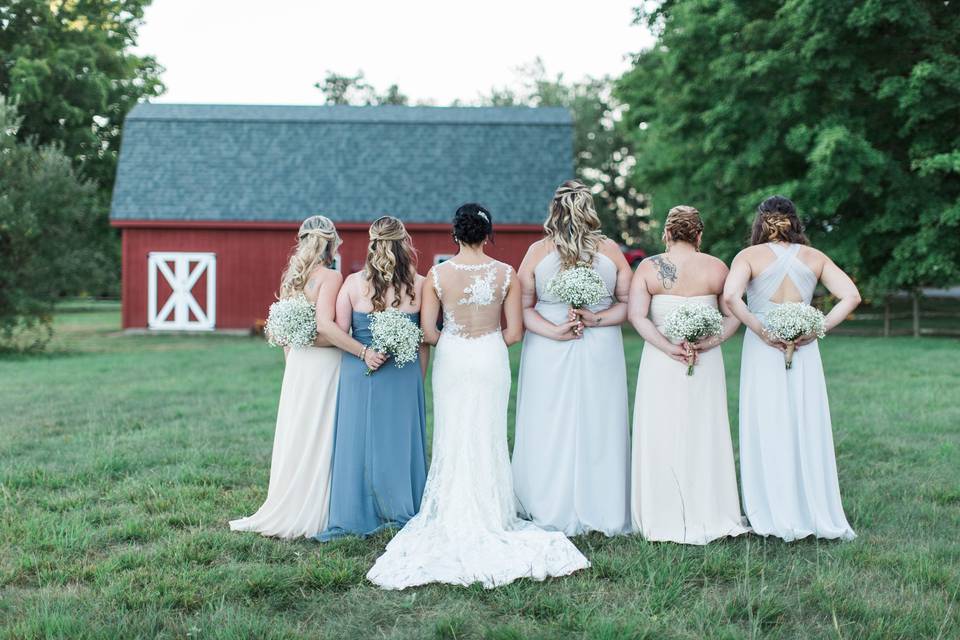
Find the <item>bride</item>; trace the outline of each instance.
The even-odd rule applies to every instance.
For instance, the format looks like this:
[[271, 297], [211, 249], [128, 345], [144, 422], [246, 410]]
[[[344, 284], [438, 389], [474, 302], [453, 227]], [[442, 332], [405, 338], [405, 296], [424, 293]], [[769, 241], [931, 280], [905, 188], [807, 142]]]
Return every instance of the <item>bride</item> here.
[[[507, 442], [507, 409], [511, 383], [507, 346], [518, 342], [523, 334], [520, 290], [510, 266], [487, 257], [482, 248], [492, 235], [491, 214], [478, 204], [465, 204], [455, 212], [453, 234], [461, 249], [454, 258], [432, 268], [422, 294], [421, 323], [426, 342], [437, 345], [433, 367], [434, 433], [432, 461], [419, 513], [393, 538], [366, 577], [384, 589], [399, 589], [434, 582], [463, 585], [479, 582], [488, 589], [525, 577], [537, 580], [570, 574], [590, 564], [562, 532], [547, 532], [517, 517]], [[443, 332], [436, 330], [439, 311], [443, 312]], [[507, 329], [500, 331], [501, 312], [506, 314]]]

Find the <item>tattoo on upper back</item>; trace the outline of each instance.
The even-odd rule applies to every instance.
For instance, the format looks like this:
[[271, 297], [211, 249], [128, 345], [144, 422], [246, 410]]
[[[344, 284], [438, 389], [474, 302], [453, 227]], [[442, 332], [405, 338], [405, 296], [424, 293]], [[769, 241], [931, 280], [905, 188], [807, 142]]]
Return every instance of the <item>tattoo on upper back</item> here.
[[658, 255], [649, 258], [657, 268], [657, 276], [664, 289], [670, 290], [677, 281], [678, 273], [678, 269], [665, 255]]

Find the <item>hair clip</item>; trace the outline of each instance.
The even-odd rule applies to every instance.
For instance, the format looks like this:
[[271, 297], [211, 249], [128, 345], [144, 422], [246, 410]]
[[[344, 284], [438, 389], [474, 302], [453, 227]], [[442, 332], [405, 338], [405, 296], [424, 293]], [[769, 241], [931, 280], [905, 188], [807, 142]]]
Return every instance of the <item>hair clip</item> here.
[[485, 221], [489, 223], [490, 221], [488, 216], [482, 211], [477, 210], [477, 214], [481, 217], [485, 220]]

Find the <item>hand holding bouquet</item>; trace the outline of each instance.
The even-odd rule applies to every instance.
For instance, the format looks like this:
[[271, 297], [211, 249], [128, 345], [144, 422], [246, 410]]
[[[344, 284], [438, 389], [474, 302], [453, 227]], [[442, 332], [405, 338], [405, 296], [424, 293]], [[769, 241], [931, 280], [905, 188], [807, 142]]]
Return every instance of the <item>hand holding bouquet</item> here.
[[[392, 307], [383, 311], [370, 313], [372, 340], [370, 347], [376, 351], [393, 356], [397, 367], [401, 368], [407, 364], [416, 361], [420, 346], [423, 340], [423, 331], [404, 313]], [[366, 375], [370, 375], [374, 372], [368, 368]]]
[[785, 354], [785, 369], [791, 369], [796, 346], [796, 340], [806, 335], [815, 335], [819, 338], [823, 338], [825, 334], [825, 318], [822, 312], [807, 304], [796, 302], [787, 302], [779, 305], [766, 315], [765, 322], [765, 330], [768, 335], [787, 343]]
[[[722, 334], [723, 316], [716, 308], [699, 302], [685, 302], [669, 313], [664, 322], [664, 334], [671, 339], [694, 343], [708, 337]], [[687, 361], [688, 367], [687, 376], [693, 375], [696, 355], [692, 352], [688, 352]]]
[[315, 315], [315, 306], [308, 301], [304, 294], [293, 297], [279, 300], [270, 306], [265, 329], [269, 345], [283, 347], [306, 347], [314, 345], [317, 335], [317, 331]]

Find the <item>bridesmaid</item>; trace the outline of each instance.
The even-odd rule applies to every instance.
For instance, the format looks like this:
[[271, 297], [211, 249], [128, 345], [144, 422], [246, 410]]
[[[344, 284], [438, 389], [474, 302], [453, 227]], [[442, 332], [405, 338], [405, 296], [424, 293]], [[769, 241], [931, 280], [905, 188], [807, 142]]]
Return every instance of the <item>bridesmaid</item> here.
[[783, 196], [773, 196], [761, 202], [755, 219], [750, 246], [735, 258], [723, 293], [727, 305], [748, 329], [744, 337], [740, 389], [740, 459], [744, 509], [756, 534], [771, 535], [790, 541], [812, 535], [822, 538], [852, 539], [856, 536], [847, 521], [841, 504], [826, 386], [816, 335], [799, 338], [791, 370], [784, 369], [785, 344], [765, 335], [764, 316], [781, 303], [790, 301], [810, 304], [818, 280], [838, 301], [826, 317], [826, 331], [832, 330], [858, 306], [861, 297], [853, 281], [823, 253], [809, 246], [793, 203]]
[[[631, 513], [633, 525], [647, 540], [703, 545], [723, 536], [736, 536], [748, 531], [740, 511], [733, 453], [728, 420], [724, 365], [719, 345], [735, 333], [740, 324], [720, 301], [719, 306], [724, 317], [722, 334], [692, 345], [674, 344], [660, 330], [670, 312], [688, 300], [716, 307], [728, 270], [723, 261], [699, 251], [703, 226], [698, 210], [690, 206], [678, 206], [671, 209], [665, 221], [663, 238], [667, 251], [643, 261], [634, 276], [629, 297], [629, 319], [645, 341], [640, 364], [634, 410]], [[687, 347], [698, 353], [695, 374], [687, 376]]]
[[[278, 410], [267, 500], [253, 516], [229, 522], [234, 531], [252, 531], [282, 538], [311, 537], [326, 528], [336, 399], [341, 358], [340, 351], [319, 337], [314, 347], [288, 349]], [[324, 216], [313, 216], [303, 221], [298, 233], [298, 243], [282, 276], [280, 298], [290, 298], [302, 294], [315, 305], [318, 319], [333, 318], [336, 298], [342, 281], [340, 274], [331, 267], [341, 242], [333, 223]]]
[[[626, 369], [620, 324], [624, 323], [631, 271], [617, 244], [601, 235], [600, 224], [588, 186], [576, 181], [565, 182], [556, 190], [545, 225], [546, 237], [530, 246], [518, 272], [522, 293], [525, 335], [520, 366], [513, 461], [514, 483], [521, 513], [544, 529], [561, 531], [570, 536], [597, 530], [609, 536], [629, 532], [628, 477], [629, 444]], [[573, 313], [569, 306], [546, 293], [547, 284], [559, 271], [580, 263], [592, 264], [606, 284], [609, 295], [596, 306]]]
[[353, 338], [361, 343], [346, 351], [341, 369], [337, 408], [329, 523], [328, 528], [317, 539], [324, 541], [346, 535], [367, 536], [385, 528], [400, 528], [418, 512], [426, 477], [425, 418], [423, 374], [426, 368], [426, 346], [421, 349], [420, 361], [398, 368], [388, 359], [371, 375], [365, 375], [372, 355], [380, 355], [365, 346], [372, 342], [369, 314], [393, 307], [408, 314], [414, 323], [418, 325], [423, 277], [416, 274], [415, 254], [410, 238], [401, 220], [385, 215], [374, 222], [369, 229], [370, 240], [364, 270], [347, 277], [336, 300], [336, 324], [331, 321], [321, 325], [321, 333], [334, 336], [341, 330], [351, 329]]

